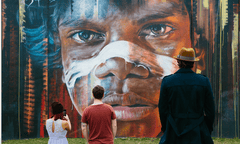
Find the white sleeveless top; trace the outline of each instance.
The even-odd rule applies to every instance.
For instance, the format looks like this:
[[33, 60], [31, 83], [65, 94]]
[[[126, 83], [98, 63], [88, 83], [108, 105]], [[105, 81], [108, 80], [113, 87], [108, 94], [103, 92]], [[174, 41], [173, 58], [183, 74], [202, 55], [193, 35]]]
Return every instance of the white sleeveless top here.
[[[48, 144], [68, 144], [67, 137], [66, 139], [67, 130], [64, 130], [62, 127], [62, 121], [63, 120], [59, 119], [55, 121], [51, 119], [48, 119], [46, 122], [46, 127], [49, 137], [49, 139]], [[55, 127], [54, 132], [52, 132], [52, 128], [53, 122]]]

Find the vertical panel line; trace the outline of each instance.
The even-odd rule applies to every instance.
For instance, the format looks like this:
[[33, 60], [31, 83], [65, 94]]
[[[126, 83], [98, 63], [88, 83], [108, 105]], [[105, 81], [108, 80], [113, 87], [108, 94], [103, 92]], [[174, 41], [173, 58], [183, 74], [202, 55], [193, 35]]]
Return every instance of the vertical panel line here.
[[[20, 60], [21, 56], [20, 58], [21, 50], [20, 52], [21, 48], [20, 50], [21, 42], [21, 31], [20, 26], [21, 28], [21, 23], [19, 23], [19, 48], [18, 52], [19, 50], [18, 55], [19, 55], [18, 58], [19, 56], [18, 63], [18, 123], [19, 135], [19, 139], [21, 139], [21, 132], [20, 128], [21, 130], [20, 123], [21, 123], [20, 120], [20, 73], [21, 75], [20, 70]], [[20, 14], [21, 4], [21, 0], [19, 0], [19, 22], [21, 18], [20, 16], [21, 12]]]
[[221, 17], [220, 25], [220, 34], [219, 32], [220, 36], [219, 55], [219, 103], [218, 105], [219, 113], [221, 117], [220, 116], [218, 125], [219, 133], [219, 137], [222, 138], [222, 95], [221, 97], [222, 93], [222, 74], [221, 72], [222, 68], [221, 64], [222, 66], [222, 60], [221, 62], [222, 54], [222, 37], [223, 33], [222, 28], [222, 0], [221, 0], [220, 5], [220, 19]]

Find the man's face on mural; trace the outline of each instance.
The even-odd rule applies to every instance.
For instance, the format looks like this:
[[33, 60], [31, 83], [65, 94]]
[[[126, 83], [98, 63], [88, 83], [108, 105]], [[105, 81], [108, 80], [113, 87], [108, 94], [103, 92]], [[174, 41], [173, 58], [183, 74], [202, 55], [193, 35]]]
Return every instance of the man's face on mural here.
[[59, 34], [61, 43], [63, 71], [64, 80], [67, 86], [72, 101], [77, 111], [81, 114], [86, 107], [91, 104], [93, 99], [91, 91], [95, 85], [102, 85], [105, 89], [105, 96], [102, 102], [112, 105], [116, 113], [118, 122], [118, 136], [137, 136], [154, 137], [159, 133], [161, 128], [158, 111], [157, 107], [160, 93], [160, 88], [163, 76], [176, 72], [178, 68], [176, 60], [171, 57], [177, 54], [182, 47], [191, 47], [189, 15], [184, 5], [177, 0], [148, 0], [141, 4], [134, 1], [130, 3], [121, 4], [110, 1], [93, 2], [81, 0], [72, 0], [72, 6], [66, 12], [65, 17], [59, 20]]

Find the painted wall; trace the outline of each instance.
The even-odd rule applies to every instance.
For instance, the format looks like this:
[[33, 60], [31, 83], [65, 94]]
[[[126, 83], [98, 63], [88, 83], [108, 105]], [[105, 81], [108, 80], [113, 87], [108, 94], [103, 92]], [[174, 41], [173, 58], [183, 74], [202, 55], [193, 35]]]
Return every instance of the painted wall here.
[[97, 84], [102, 85], [106, 90], [104, 102], [112, 105], [117, 115], [118, 128], [117, 137], [161, 137], [161, 126], [157, 107], [162, 77], [178, 71], [176, 60], [171, 57], [177, 54], [182, 47], [194, 47], [196, 55], [200, 60], [194, 68], [194, 72], [206, 75], [210, 79], [215, 99], [216, 114], [213, 136], [217, 137], [240, 138], [239, 103], [240, 54], [239, 41], [239, 0], [233, 0], [112, 0], [6, 0], [2, 0], [2, 139], [34, 138], [39, 137], [48, 137], [45, 127], [45, 122], [52, 114], [50, 104], [55, 101], [61, 102], [67, 111], [72, 123], [72, 131], [68, 133], [67, 137], [82, 137], [81, 128], [81, 115], [83, 111], [92, 101], [91, 89]]

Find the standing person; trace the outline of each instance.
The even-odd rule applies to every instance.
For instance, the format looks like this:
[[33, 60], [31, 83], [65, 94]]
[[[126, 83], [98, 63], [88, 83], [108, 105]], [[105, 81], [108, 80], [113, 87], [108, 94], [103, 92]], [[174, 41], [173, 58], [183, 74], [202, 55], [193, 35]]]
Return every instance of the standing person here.
[[[94, 87], [92, 91], [94, 99], [94, 103], [90, 106], [85, 109], [82, 116], [82, 131], [84, 136], [89, 143], [90, 144], [113, 144], [114, 142], [114, 138], [116, 134], [117, 128], [116, 116], [114, 111], [112, 107], [109, 105], [102, 103], [102, 99], [104, 95], [104, 88], [98, 85]], [[89, 136], [88, 134], [87, 125], [89, 125]]]
[[211, 137], [211, 133], [213, 129], [214, 115], [214, 100], [212, 91], [210, 83], [208, 78], [202, 75], [194, 73], [191, 69], [194, 65], [194, 62], [198, 61], [198, 58], [195, 58], [195, 53], [193, 48], [182, 48], [176, 58], [180, 69], [175, 73], [171, 75], [164, 77], [162, 82], [161, 89], [160, 97], [158, 106], [159, 108], [160, 119], [162, 124], [162, 130], [164, 133], [160, 141], [160, 144], [184, 144], [188, 143], [201, 144], [203, 143], [208, 144], [212, 144], [213, 142]]
[[[69, 118], [67, 114], [65, 115], [67, 116], [63, 116], [63, 105], [58, 102], [53, 102], [51, 106], [52, 106], [52, 109], [53, 117], [47, 120], [46, 123], [46, 127], [49, 137], [49, 139], [48, 144], [68, 144], [67, 137], [66, 139], [67, 130], [70, 131], [71, 129], [71, 123]], [[65, 119], [67, 120], [64, 120]]]

